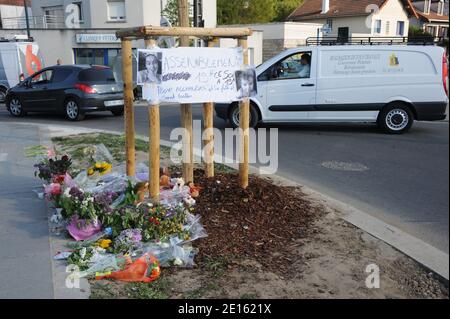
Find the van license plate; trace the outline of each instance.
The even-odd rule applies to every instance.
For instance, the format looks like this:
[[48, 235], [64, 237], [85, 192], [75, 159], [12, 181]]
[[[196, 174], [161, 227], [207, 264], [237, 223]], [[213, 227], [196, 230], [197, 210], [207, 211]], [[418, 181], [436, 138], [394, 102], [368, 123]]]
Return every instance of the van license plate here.
[[115, 100], [111, 101], [106, 101], [104, 102], [105, 106], [109, 107], [112, 106], [124, 105], [124, 100]]

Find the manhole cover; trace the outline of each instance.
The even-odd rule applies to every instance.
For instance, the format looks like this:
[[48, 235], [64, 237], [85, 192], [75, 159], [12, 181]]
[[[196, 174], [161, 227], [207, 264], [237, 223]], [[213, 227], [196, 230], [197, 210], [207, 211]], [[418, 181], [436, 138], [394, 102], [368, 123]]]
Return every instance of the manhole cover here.
[[334, 170], [347, 171], [351, 171], [360, 172], [369, 170], [370, 169], [366, 166], [360, 163], [355, 162], [351, 162], [331, 161], [326, 161], [328, 162], [324, 162], [320, 165], [326, 168]]

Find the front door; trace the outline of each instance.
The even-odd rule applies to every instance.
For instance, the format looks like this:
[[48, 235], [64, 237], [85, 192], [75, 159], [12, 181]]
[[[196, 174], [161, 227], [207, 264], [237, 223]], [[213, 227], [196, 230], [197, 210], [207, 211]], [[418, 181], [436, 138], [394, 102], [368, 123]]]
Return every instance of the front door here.
[[53, 69], [46, 69], [34, 75], [30, 80], [28, 84], [23, 87], [22, 94], [22, 102], [27, 111], [31, 112], [36, 111], [44, 111], [54, 109], [56, 99], [51, 90], [50, 87], [53, 75]]
[[[266, 94], [265, 98], [267, 115], [266, 120], [269, 121], [293, 121], [291, 122], [306, 120], [308, 117], [308, 112], [314, 108], [316, 97], [316, 86], [315, 65], [316, 57], [313, 56], [312, 51], [306, 51], [289, 55], [273, 65], [262, 76], [266, 75], [267, 80], [263, 86]], [[264, 77], [259, 77], [264, 81]]]

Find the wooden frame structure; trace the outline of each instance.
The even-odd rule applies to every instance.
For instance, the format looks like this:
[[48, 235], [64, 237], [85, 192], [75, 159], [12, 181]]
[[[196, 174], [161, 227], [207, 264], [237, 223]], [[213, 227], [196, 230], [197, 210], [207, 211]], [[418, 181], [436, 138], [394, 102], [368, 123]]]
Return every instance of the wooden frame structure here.
[[[248, 36], [252, 35], [252, 30], [247, 28], [205, 28], [175, 27], [171, 28], [147, 26], [123, 29], [116, 32], [117, 38], [121, 39], [122, 47], [124, 91], [125, 113], [126, 155], [126, 170], [128, 176], [135, 176], [135, 133], [133, 99], [132, 49], [132, 40], [144, 39], [147, 47], [156, 46], [155, 38], [161, 36], [169, 36], [180, 37], [182, 46], [187, 46], [189, 42], [189, 37], [201, 38], [208, 42], [208, 47], [214, 47], [214, 42], [221, 38], [232, 38], [238, 40], [238, 46], [242, 47], [244, 52], [244, 66], [248, 65]], [[159, 201], [160, 181], [160, 119], [159, 104], [150, 104], [148, 108], [149, 118], [149, 193], [151, 200]], [[248, 97], [240, 102], [240, 142], [239, 185], [244, 189], [248, 187], [249, 143], [249, 113], [250, 103]], [[183, 162], [183, 177], [186, 182], [194, 182], [193, 173], [193, 149], [192, 114], [191, 105], [182, 103], [181, 108], [182, 125], [187, 130], [189, 141], [183, 145], [183, 154], [188, 154], [189, 160]], [[213, 143], [214, 139], [213, 130], [213, 102], [203, 104], [205, 138], [205, 144]], [[214, 148], [210, 147], [205, 155], [206, 171], [207, 177], [214, 177]]]

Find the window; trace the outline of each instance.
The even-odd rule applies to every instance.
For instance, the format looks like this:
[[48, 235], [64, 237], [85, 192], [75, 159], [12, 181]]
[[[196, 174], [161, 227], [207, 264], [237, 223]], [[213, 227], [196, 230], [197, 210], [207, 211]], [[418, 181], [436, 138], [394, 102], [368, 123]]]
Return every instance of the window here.
[[75, 64], [96, 65], [103, 65], [112, 67], [114, 63], [116, 58], [120, 53], [120, 49], [90, 49], [74, 48]]
[[113, 72], [111, 68], [107, 67], [94, 66], [92, 68], [81, 71], [78, 76], [79, 81], [86, 82], [114, 82], [115, 80]]
[[31, 83], [34, 85], [43, 84], [45, 84], [51, 81], [53, 71], [51, 70], [47, 70], [37, 74], [31, 79]]
[[66, 68], [68, 69], [60, 68], [59, 69], [55, 69], [52, 81], [55, 83], [62, 82], [66, 80], [72, 73], [72, 69]]
[[74, 5], [78, 7], [78, 19], [80, 22], [83, 21], [83, 16], [82, 3], [80, 2], [73, 2]]
[[385, 30], [386, 35], [389, 35], [390, 29], [390, 21], [387, 21], [386, 24], [386, 32]]
[[433, 36], [435, 35], [435, 27], [433, 26], [429, 26], [425, 29], [427, 29], [427, 32]]
[[333, 26], [333, 20], [330, 18], [328, 18], [327, 21], [328, 28], [331, 30]]
[[437, 14], [439, 15], [443, 15], [444, 13], [444, 4], [443, 0], [440, 0], [438, 4]]
[[397, 24], [397, 36], [404, 36], [404, 28], [405, 22], [403, 21], [398, 21]]
[[381, 34], [381, 29], [382, 21], [380, 20], [375, 20], [374, 33], [379, 34]]
[[123, 0], [108, 0], [107, 4], [108, 14], [108, 20], [111, 21], [125, 21], [126, 17], [125, 10], [125, 1]]
[[430, 13], [431, 5], [431, 0], [425, 0], [424, 5], [424, 12], [425, 14], [429, 14]]
[[259, 81], [291, 79], [310, 78], [311, 58], [311, 52], [300, 52], [292, 55], [282, 60], [275, 64], [263, 73], [258, 79]]

